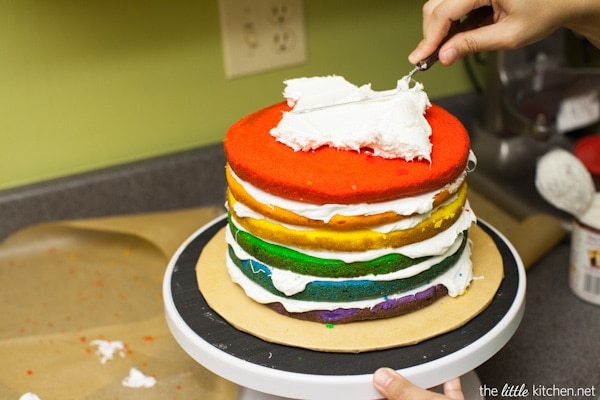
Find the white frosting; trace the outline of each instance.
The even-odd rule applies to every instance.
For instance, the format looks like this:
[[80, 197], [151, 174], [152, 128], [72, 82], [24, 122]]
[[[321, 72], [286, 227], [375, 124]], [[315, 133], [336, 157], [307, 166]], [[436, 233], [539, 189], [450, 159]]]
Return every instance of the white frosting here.
[[90, 342], [90, 345], [97, 347], [96, 354], [99, 358], [102, 364], [104, 364], [108, 361], [113, 359], [114, 355], [117, 354], [124, 358], [125, 354], [125, 350], [124, 345], [122, 341], [110, 341], [98, 339]]
[[142, 372], [137, 369], [132, 367], [129, 372], [129, 375], [122, 380], [122, 385], [126, 387], [135, 388], [149, 388], [153, 387], [156, 383], [156, 379], [153, 377], [144, 375]]
[[[371, 230], [382, 233], [387, 233], [399, 230], [404, 230], [412, 228], [425, 219], [429, 217], [429, 214], [417, 214], [412, 216], [403, 218], [392, 223], [368, 228]], [[239, 201], [235, 203], [233, 208], [237, 216], [244, 218], [244, 217], [264, 220], [280, 225], [286, 228], [299, 231], [306, 230], [314, 230], [313, 227], [294, 225], [287, 224], [271, 219], [265, 217], [261, 214], [256, 212]]]
[[[444, 254], [432, 257], [422, 262], [406, 268], [390, 273], [376, 275], [372, 274], [350, 278], [336, 278], [318, 277], [299, 274], [292, 271], [267, 266], [271, 271], [271, 279], [275, 288], [288, 296], [290, 296], [303, 291], [309, 283], [316, 281], [331, 282], [354, 281], [370, 280], [371, 281], [389, 281], [410, 278], [430, 268], [456, 252], [460, 246], [464, 236], [462, 234], [458, 236], [453, 244]], [[232, 237], [230, 230], [227, 230], [227, 236], [226, 240], [232, 247], [237, 257], [242, 260], [249, 260], [259, 262], [239, 246]]]
[[[314, 220], [329, 222], [334, 215], [345, 216], [355, 216], [374, 215], [392, 211], [397, 214], [407, 216], [415, 214], [424, 214], [432, 211], [435, 197], [440, 192], [446, 190], [452, 193], [456, 192], [466, 177], [466, 171], [461, 174], [455, 181], [445, 185], [442, 189], [419, 195], [389, 201], [374, 203], [344, 204], [327, 204], [319, 205], [286, 199], [269, 193], [240, 178], [230, 169], [231, 176], [241, 185], [248, 194], [259, 203], [274, 207], [278, 207], [292, 212], [298, 215]], [[235, 210], [240, 216], [258, 215], [254, 212], [250, 213], [240, 205], [239, 214], [237, 204]]]
[[29, 392], [27, 392], [20, 397], [19, 400], [41, 400], [39, 396], [37, 394]]
[[[472, 223], [476, 222], [476, 216], [472, 211], [467, 199], [462, 213], [454, 224], [436, 235], [423, 241], [396, 248], [387, 248], [368, 250], [357, 252], [327, 251], [319, 251], [299, 248], [291, 246], [284, 246], [286, 247], [318, 258], [342, 260], [347, 263], [372, 260], [381, 256], [394, 253], [403, 255], [412, 258], [434, 255], [446, 253], [459, 234], [470, 227]], [[238, 225], [232, 217], [232, 222], [237, 229], [247, 232], [248, 231], [239, 224]]]
[[405, 77], [399, 80], [396, 89], [379, 92], [372, 90], [369, 84], [358, 87], [337, 76], [287, 79], [284, 96], [293, 108], [292, 112], [285, 112], [279, 124], [269, 132], [280, 142], [297, 151], [309, 151], [324, 146], [328, 146], [343, 150], [359, 151], [366, 148], [371, 149], [373, 155], [385, 158], [424, 159], [430, 161], [431, 145], [429, 138], [431, 134], [431, 128], [424, 116], [426, 109], [431, 105], [421, 83], [416, 83], [410, 88], [410, 77]]
[[339, 308], [367, 308], [372, 307], [386, 300], [391, 300], [414, 294], [436, 285], [441, 284], [445, 286], [448, 290], [448, 294], [453, 297], [463, 294], [465, 290], [469, 285], [472, 279], [472, 264], [470, 256], [470, 246], [468, 246], [462, 254], [457, 262], [447, 271], [427, 284], [417, 289], [390, 296], [360, 301], [339, 303], [333, 302], [315, 302], [295, 300], [275, 295], [267, 291], [245, 276], [227, 255], [226, 260], [226, 264], [232, 281], [240, 285], [248, 296], [257, 302], [264, 304], [280, 302], [288, 312], [303, 312], [315, 310], [333, 310]]
[[[377, 226], [369, 227], [369, 230], [381, 233], [389, 233], [401, 230], [407, 230], [413, 228], [423, 221], [431, 216], [431, 212], [424, 214], [416, 214], [412, 216], [404, 218], [394, 222]], [[274, 224], [277, 224], [291, 230], [302, 231], [308, 231], [315, 229], [312, 227], [286, 224], [276, 220], [264, 217], [262, 214], [256, 212], [242, 203], [240, 202], [236, 202], [233, 208], [237, 216], [264, 220]], [[440, 206], [445, 206], [449, 204], [457, 198], [457, 195], [454, 195]]]

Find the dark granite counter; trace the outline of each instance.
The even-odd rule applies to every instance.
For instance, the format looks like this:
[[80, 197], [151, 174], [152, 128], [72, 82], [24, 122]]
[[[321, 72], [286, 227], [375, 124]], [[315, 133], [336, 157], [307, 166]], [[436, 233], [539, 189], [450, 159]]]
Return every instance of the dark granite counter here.
[[223, 205], [226, 186], [224, 171], [225, 159], [221, 145], [217, 144], [202, 148], [105, 169], [0, 192], [0, 241], [13, 232], [28, 225], [52, 220], [75, 219], [172, 210], [212, 205]]
[[[568, 268], [570, 245], [564, 241], [528, 270], [527, 275], [526, 308], [522, 323], [508, 344], [493, 357], [476, 370], [483, 384], [501, 391], [504, 386], [525, 386], [529, 391], [527, 398], [565, 398], [598, 399], [600, 395], [600, 368], [597, 363], [600, 358], [600, 346], [597, 341], [597, 333], [600, 328], [600, 306], [588, 303], [575, 296], [568, 287]], [[592, 388], [594, 392], [591, 396], [545, 396], [538, 390], [537, 397], [533, 391], [534, 387], [538, 389], [544, 388], [568, 388], [579, 389]], [[488, 394], [487, 398], [509, 398], [518, 396], [492, 396]]]
[[[170, 210], [208, 205], [222, 205], [224, 201], [225, 182], [223, 168], [225, 162], [222, 147], [218, 144], [189, 151], [66, 178], [0, 192], [0, 241], [21, 227], [40, 222], [61, 219], [71, 219]], [[581, 301], [571, 293], [567, 286], [570, 243], [563, 242], [533, 266], [528, 272], [526, 311], [521, 326], [506, 346], [476, 370], [484, 386], [498, 389], [497, 397], [488, 393], [488, 398], [508, 398], [517, 397], [515, 392], [501, 397], [503, 386], [523, 386], [528, 389], [528, 398], [561, 398], [566, 396], [554, 396], [560, 388], [589, 388], [588, 395], [579, 398], [600, 399], [600, 345], [597, 338], [600, 328], [600, 307]], [[459, 117], [469, 128], [481, 110], [481, 101], [476, 93], [438, 100], [438, 103]], [[494, 200], [496, 195], [490, 192], [489, 199]], [[479, 191], [486, 196], [485, 187]], [[550, 390], [541, 392], [541, 386]]]

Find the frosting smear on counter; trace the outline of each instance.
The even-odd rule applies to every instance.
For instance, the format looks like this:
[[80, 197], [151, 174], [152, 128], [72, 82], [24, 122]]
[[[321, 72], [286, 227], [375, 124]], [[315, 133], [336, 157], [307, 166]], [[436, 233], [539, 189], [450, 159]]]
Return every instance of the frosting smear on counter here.
[[431, 161], [431, 145], [430, 141], [431, 129], [424, 115], [427, 109], [431, 104], [422, 84], [417, 82], [410, 86], [411, 80], [408, 76], [399, 80], [395, 89], [384, 91], [374, 91], [369, 84], [358, 87], [339, 76], [300, 78], [285, 81], [286, 87], [283, 94], [292, 110], [284, 113], [280, 123], [269, 132], [280, 142], [297, 151], [311, 151], [323, 146], [330, 146], [341, 150], [368, 151], [375, 156], [386, 158], [401, 158], [411, 161], [415, 159]]

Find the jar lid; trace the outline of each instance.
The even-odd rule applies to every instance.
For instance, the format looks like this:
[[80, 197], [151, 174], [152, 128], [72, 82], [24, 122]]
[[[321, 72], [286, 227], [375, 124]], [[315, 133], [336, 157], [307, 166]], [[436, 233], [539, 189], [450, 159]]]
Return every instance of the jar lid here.
[[600, 175], [600, 134], [592, 134], [576, 141], [573, 150], [575, 155], [593, 175]]

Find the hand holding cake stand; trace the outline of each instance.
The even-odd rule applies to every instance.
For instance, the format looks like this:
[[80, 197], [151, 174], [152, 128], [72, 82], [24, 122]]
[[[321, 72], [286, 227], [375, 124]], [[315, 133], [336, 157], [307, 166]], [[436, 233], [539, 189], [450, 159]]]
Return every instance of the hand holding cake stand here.
[[[503, 276], [496, 292], [483, 310], [460, 326], [412, 345], [375, 345], [368, 351], [351, 352], [314, 350], [321, 335], [309, 334], [308, 346], [286, 345], [284, 337], [271, 341], [241, 330], [210, 307], [196, 280], [196, 268], [202, 268], [206, 260], [198, 260], [199, 256], [228, 222], [224, 215], [201, 228], [184, 242], [172, 258], [166, 270], [163, 285], [163, 294], [167, 323], [178, 344], [195, 360], [216, 374], [239, 385], [238, 398], [244, 400], [275, 399], [376, 399], [381, 397], [372, 384], [373, 373], [378, 367], [386, 366], [395, 369], [416, 385], [426, 388], [434, 387], [457, 376], [465, 375], [463, 386], [466, 395], [477, 392], [478, 380], [473, 370], [491, 357], [507, 343], [518, 327], [524, 311], [525, 273], [520, 259], [514, 248], [496, 229], [479, 220], [477, 228], [483, 231], [499, 254]], [[373, 321], [346, 325], [361, 325], [373, 333], [362, 339], [377, 343], [382, 328]], [[317, 323], [302, 321], [323, 330], [324, 335], [341, 333], [345, 328], [337, 330], [338, 326], [325, 328]], [[253, 305], [238, 302], [224, 307], [251, 311]], [[274, 324], [270, 318], [260, 315], [259, 325]], [[266, 312], [288, 319], [267, 308]], [[394, 332], [385, 332], [387, 336], [394, 337]], [[252, 317], [253, 311], [244, 312]], [[404, 328], [399, 323], [398, 332]]]

